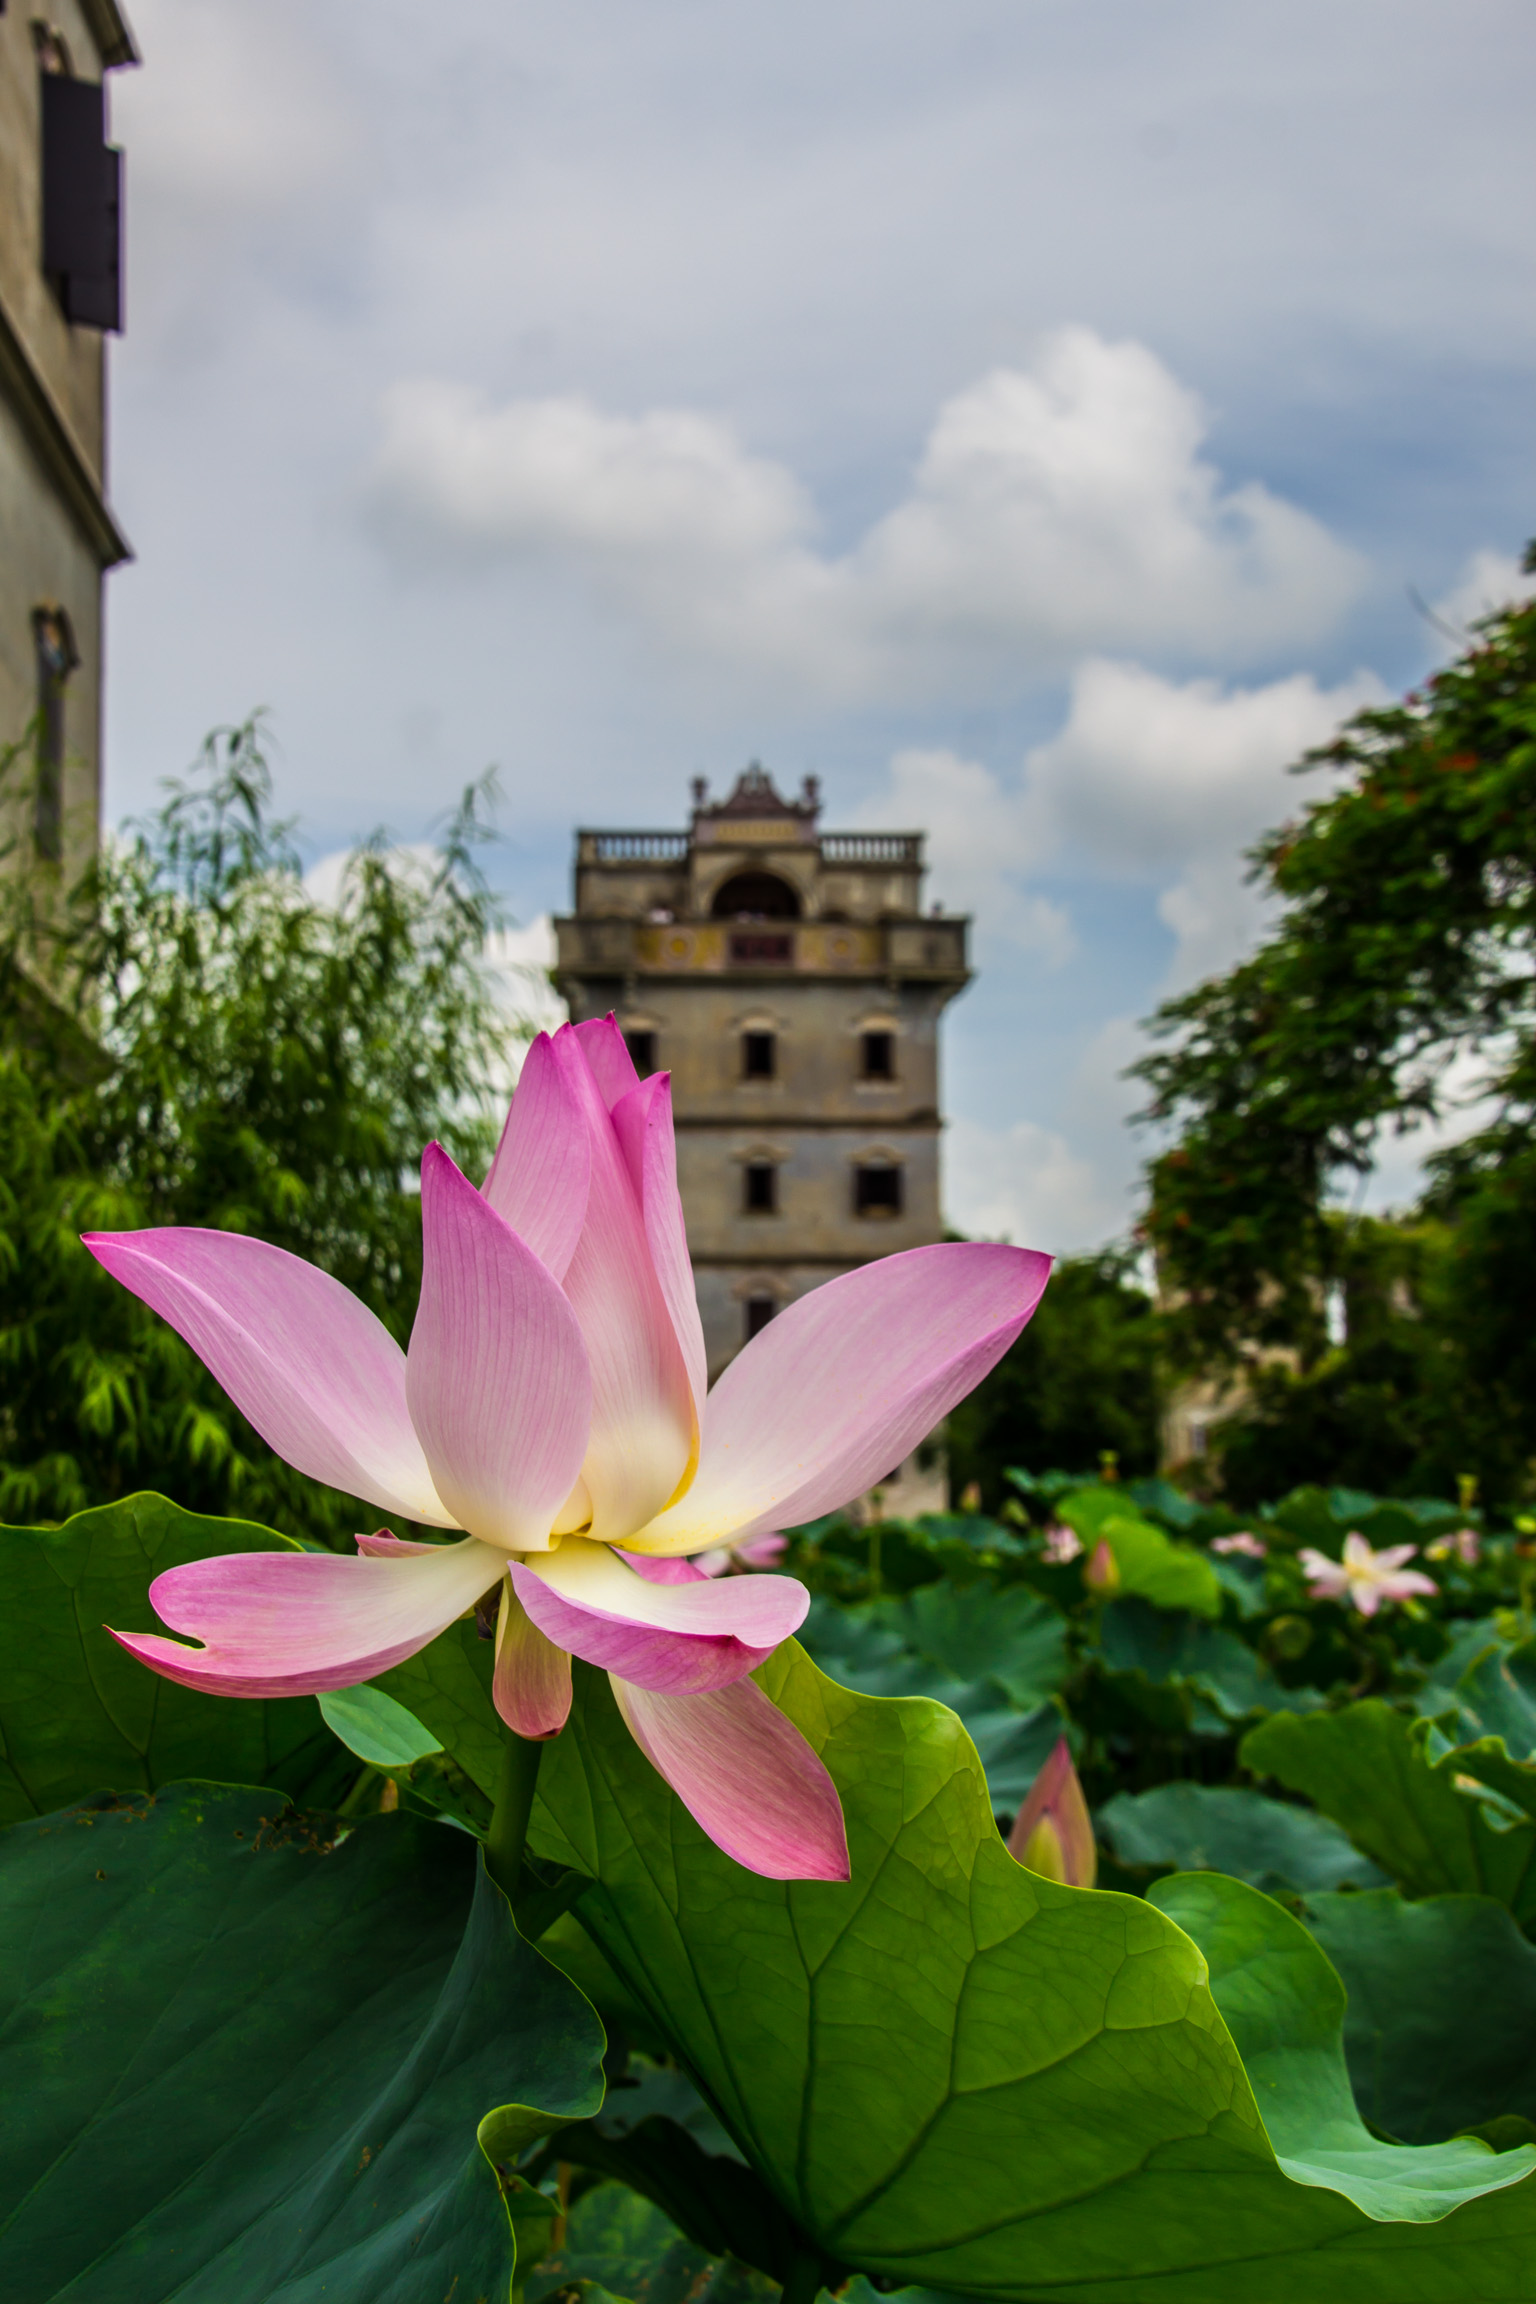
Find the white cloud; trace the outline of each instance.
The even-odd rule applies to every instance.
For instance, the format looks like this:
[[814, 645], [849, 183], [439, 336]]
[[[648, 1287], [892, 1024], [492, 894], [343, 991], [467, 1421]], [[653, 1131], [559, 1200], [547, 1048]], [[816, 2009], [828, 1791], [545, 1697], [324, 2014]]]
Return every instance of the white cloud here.
[[1128, 1215], [1120, 1196], [1101, 1182], [1094, 1164], [1060, 1134], [1026, 1120], [995, 1130], [963, 1117], [952, 1123], [945, 1136], [945, 1204], [952, 1225], [970, 1236], [1001, 1238], [1056, 1254], [1071, 1254], [1095, 1247], [1124, 1228]]
[[1072, 957], [1078, 945], [1068, 910], [1053, 899], [1018, 888], [1015, 876], [1028, 870], [1037, 855], [1019, 800], [987, 766], [944, 749], [910, 749], [895, 754], [889, 765], [886, 788], [853, 811], [854, 821], [878, 827], [896, 823], [925, 830], [932, 888], [949, 909], [974, 913], [989, 930], [1056, 967]]
[[933, 888], [948, 905], [973, 910], [983, 927], [1059, 965], [1077, 949], [1070, 918], [1063, 905], [1026, 885], [1069, 852], [1101, 871], [1159, 885], [1158, 914], [1178, 940], [1165, 991], [1224, 968], [1252, 943], [1263, 920], [1263, 902], [1247, 881], [1242, 850], [1324, 786], [1320, 778], [1299, 786], [1284, 773], [1307, 749], [1325, 740], [1349, 714], [1384, 694], [1375, 677], [1362, 672], [1330, 690], [1302, 673], [1255, 688], [1230, 688], [1207, 678], [1178, 683], [1138, 665], [1093, 658], [1074, 674], [1067, 717], [1058, 735], [1033, 749], [1012, 779], [949, 750], [908, 750], [892, 757], [884, 786], [856, 812], [870, 824], [908, 823], [928, 828]]
[[718, 678], [791, 684], [805, 700], [847, 704], [955, 692], [1007, 692], [1093, 648], [1195, 651], [1208, 661], [1249, 662], [1329, 632], [1361, 586], [1363, 566], [1315, 520], [1253, 482], [1229, 489], [1201, 452], [1206, 422], [1197, 398], [1145, 347], [1069, 326], [1049, 335], [1030, 369], [994, 369], [941, 408], [906, 496], [842, 556], [821, 547], [814, 500], [787, 466], [749, 452], [723, 420], [687, 408], [616, 417], [575, 396], [494, 402], [483, 393], [445, 381], [400, 382], [388, 392], [369, 498], [380, 532], [414, 561], [426, 547], [467, 562], [557, 560], [678, 660]]
[[1516, 557], [1493, 548], [1483, 548], [1471, 554], [1452, 588], [1432, 605], [1431, 613], [1444, 625], [1449, 625], [1456, 634], [1470, 637], [1474, 622], [1505, 606], [1536, 594], [1536, 576], [1524, 573]]
[[1379, 683], [1363, 672], [1334, 689], [1322, 689], [1310, 674], [1298, 674], [1254, 688], [1229, 688], [1210, 678], [1177, 683], [1136, 664], [1095, 659], [1081, 665], [1073, 677], [1070, 710], [1060, 734], [1031, 752], [1025, 769], [1028, 805], [1042, 849], [1077, 845], [1105, 867], [1143, 872], [1168, 868], [1195, 853], [1232, 853], [1299, 805], [1308, 789], [1287, 782], [1282, 772], [1362, 705], [1383, 695]]

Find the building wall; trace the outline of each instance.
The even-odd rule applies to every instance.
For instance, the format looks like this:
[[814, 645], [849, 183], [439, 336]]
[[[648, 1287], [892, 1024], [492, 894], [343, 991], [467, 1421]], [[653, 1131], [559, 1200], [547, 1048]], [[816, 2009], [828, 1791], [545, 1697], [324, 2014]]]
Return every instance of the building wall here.
[[[45, 21], [65, 42], [71, 77], [100, 83], [109, 65], [133, 60], [131, 41], [111, 0], [48, 0], [45, 7], [0, 12], [0, 751], [25, 737], [39, 706], [34, 610], [63, 609], [81, 661], [63, 687], [63, 876], [74, 877], [93, 852], [99, 831], [103, 572], [127, 553], [106, 503], [106, 358], [102, 331], [68, 321], [42, 265], [41, 68], [33, 34], [33, 21]], [[14, 761], [0, 805], [0, 839], [12, 861], [29, 857], [35, 765], [28, 751]]]
[[[22, 737], [36, 709], [37, 683], [31, 616], [35, 606], [44, 601], [63, 605], [71, 618], [82, 661], [64, 687], [64, 840], [62, 866], [67, 885], [94, 855], [100, 816], [101, 570], [95, 552], [41, 470], [13, 409], [0, 397], [0, 751]], [[0, 793], [0, 856], [26, 852], [14, 843], [31, 838], [32, 760], [26, 753], [16, 759]]]
[[39, 67], [32, 34], [33, 17], [45, 17], [65, 37], [74, 77], [94, 81], [103, 79], [102, 59], [80, 0], [48, 0], [47, 6], [8, 8], [0, 18], [0, 302], [38, 375], [100, 486], [104, 483], [105, 346], [100, 332], [66, 322], [54, 291], [42, 272]]
[[[821, 833], [815, 784], [790, 803], [754, 768], [720, 806], [697, 805], [689, 832], [579, 832], [573, 915], [557, 923], [559, 984], [577, 1021], [614, 1011], [627, 1035], [648, 1035], [650, 1064], [671, 1074], [681, 1190], [712, 1379], [748, 1339], [750, 1305], [780, 1308], [843, 1271], [941, 1238], [939, 1025], [943, 1009], [968, 980], [966, 920], [921, 911], [922, 835]], [[799, 916], [715, 916], [717, 894], [737, 874], [767, 872], [795, 891]], [[857, 1209], [854, 1179], [867, 1166], [900, 1171], [900, 1210]], [[862, 1034], [889, 1033], [895, 1046], [892, 1078], [864, 1077]], [[745, 1172], [758, 1164], [772, 1167], [777, 1191], [771, 1211], [749, 1208]], [[745, 1037], [773, 1034], [775, 1070], [766, 1080], [745, 1070]]]

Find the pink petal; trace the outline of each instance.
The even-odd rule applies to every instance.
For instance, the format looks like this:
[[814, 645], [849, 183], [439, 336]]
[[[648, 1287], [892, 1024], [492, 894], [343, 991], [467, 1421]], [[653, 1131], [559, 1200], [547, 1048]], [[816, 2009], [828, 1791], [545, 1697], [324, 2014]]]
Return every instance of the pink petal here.
[[1097, 1874], [1097, 1849], [1089, 1812], [1065, 1736], [1059, 1738], [1016, 1816], [1007, 1843], [1010, 1853], [1022, 1864], [1072, 1885], [1092, 1888]]
[[527, 1053], [483, 1195], [491, 1207], [506, 1221], [558, 1281], [564, 1277], [584, 1224], [590, 1180], [590, 1140], [581, 1108], [545, 1033], [540, 1034]]
[[249, 1236], [194, 1228], [165, 1228], [121, 1235], [85, 1235], [84, 1243], [103, 1267], [163, 1317], [190, 1345], [244, 1416], [279, 1455], [303, 1474], [410, 1519], [451, 1528], [455, 1515], [436, 1490], [406, 1405], [406, 1357], [373, 1313], [334, 1278], [281, 1249]]
[[590, 1411], [590, 1389], [580, 1332], [567, 1298], [543, 1264], [473, 1188], [440, 1146], [432, 1144], [422, 1162], [423, 1277], [420, 1302], [407, 1357], [407, 1400], [437, 1486], [461, 1526], [486, 1541], [522, 1550], [546, 1547], [552, 1522], [580, 1470]]
[[788, 1548], [788, 1537], [781, 1532], [767, 1531], [745, 1540], [733, 1548], [736, 1561], [742, 1567], [755, 1572], [774, 1568], [779, 1564]]
[[861, 1493], [890, 1471], [995, 1364], [1035, 1310], [1050, 1272], [1048, 1256], [1003, 1246], [965, 1243], [930, 1246], [892, 1255], [827, 1283], [787, 1306], [730, 1364], [706, 1403], [699, 1470], [684, 1497], [629, 1542], [636, 1551], [684, 1553], [812, 1519]]
[[1382, 1580], [1380, 1588], [1384, 1597], [1395, 1600], [1406, 1599], [1416, 1595], [1438, 1596], [1439, 1587], [1431, 1577], [1416, 1571], [1404, 1571], [1392, 1575]]
[[566, 1026], [551, 1043], [581, 1104], [591, 1141], [591, 1180], [586, 1224], [565, 1278], [565, 1290], [580, 1322], [592, 1376], [592, 1430], [582, 1468], [592, 1507], [592, 1534], [603, 1541], [621, 1542], [665, 1507], [679, 1487], [693, 1455], [696, 1421], [688, 1377], [652, 1260], [639, 1204], [609, 1114], [576, 1029]]
[[614, 1130], [640, 1204], [651, 1261], [671, 1319], [693, 1397], [696, 1417], [702, 1417], [708, 1383], [706, 1354], [677, 1180], [670, 1074], [655, 1074], [622, 1097], [612, 1109]]
[[637, 1744], [710, 1839], [742, 1867], [769, 1878], [844, 1881], [850, 1877], [844, 1821], [836, 1788], [819, 1757], [798, 1730], [748, 1678], [713, 1693], [676, 1696], [657, 1693], [610, 1678], [619, 1709]]
[[664, 1693], [696, 1693], [725, 1687], [763, 1662], [804, 1621], [810, 1595], [793, 1579], [764, 1577], [713, 1582], [705, 1578], [662, 1586], [636, 1575], [610, 1548], [570, 1538], [556, 1552], [535, 1562], [511, 1563], [512, 1584], [533, 1622], [557, 1645], [640, 1686]]
[[1380, 1585], [1360, 1582], [1352, 1586], [1350, 1595], [1356, 1608], [1361, 1615], [1368, 1618], [1376, 1613], [1384, 1596]]
[[1374, 1565], [1377, 1571], [1388, 1573], [1402, 1569], [1408, 1561], [1417, 1555], [1419, 1547], [1411, 1543], [1385, 1548], [1374, 1553]]
[[618, 1557], [625, 1560], [643, 1580], [657, 1584], [683, 1584], [707, 1580], [708, 1572], [690, 1560], [679, 1557], [650, 1558], [640, 1555], [632, 1555], [621, 1548], [615, 1547]]
[[384, 1559], [312, 1553], [232, 1554], [177, 1566], [153, 1580], [148, 1597], [163, 1622], [205, 1644], [199, 1649], [159, 1636], [111, 1632], [123, 1647], [165, 1677], [189, 1687], [234, 1697], [270, 1697], [324, 1692], [366, 1681], [415, 1653], [476, 1603], [503, 1570], [505, 1556], [470, 1538], [455, 1544], [429, 1547], [429, 1557]]
[[358, 1554], [369, 1557], [396, 1558], [437, 1552], [441, 1547], [428, 1543], [398, 1539], [390, 1532], [382, 1530], [372, 1534], [358, 1534], [354, 1539]]
[[572, 1695], [571, 1656], [550, 1642], [531, 1621], [507, 1579], [503, 1583], [497, 1626], [492, 1695], [497, 1711], [514, 1734], [531, 1741], [548, 1740], [559, 1733], [568, 1717]]
[[639, 1084], [639, 1076], [615, 1016], [610, 1012], [606, 1018], [589, 1020], [571, 1028], [586, 1058], [605, 1106], [611, 1113], [622, 1098]]

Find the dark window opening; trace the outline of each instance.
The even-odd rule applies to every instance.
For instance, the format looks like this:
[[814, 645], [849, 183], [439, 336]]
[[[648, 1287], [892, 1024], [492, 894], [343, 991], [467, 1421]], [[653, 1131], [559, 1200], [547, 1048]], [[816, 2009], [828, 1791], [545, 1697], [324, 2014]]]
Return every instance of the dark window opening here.
[[756, 1294], [745, 1299], [745, 1341], [749, 1343], [764, 1330], [774, 1316], [778, 1307], [775, 1299], [765, 1294]]
[[896, 1216], [902, 1212], [902, 1171], [897, 1166], [858, 1166], [854, 1171], [854, 1209], [858, 1216]]
[[747, 1031], [742, 1035], [743, 1076], [750, 1079], [772, 1079], [776, 1072], [776, 1035], [771, 1031]]
[[863, 1078], [870, 1080], [893, 1080], [895, 1076], [895, 1035], [887, 1030], [868, 1030], [861, 1035]]
[[63, 778], [65, 751], [65, 685], [80, 661], [70, 620], [63, 608], [37, 608], [32, 615], [37, 695], [34, 812], [34, 837], [38, 854], [52, 863], [61, 861], [63, 844]]
[[789, 883], [770, 873], [750, 871], [733, 875], [717, 891], [711, 906], [712, 917], [747, 921], [797, 919], [802, 915], [799, 895]]
[[116, 332], [122, 328], [121, 259], [122, 155], [105, 141], [105, 99], [103, 85], [44, 68], [41, 79], [42, 219], [42, 268], [54, 286], [66, 318], [73, 323]]
[[793, 962], [793, 939], [791, 933], [749, 929], [733, 931], [729, 939], [729, 957], [732, 965], [787, 965]]
[[751, 1161], [744, 1166], [744, 1213], [776, 1213], [778, 1204], [777, 1187], [777, 1164], [771, 1161]]
[[643, 1079], [657, 1070], [656, 1049], [657, 1034], [652, 1030], [637, 1029], [624, 1032], [624, 1036], [627, 1047], [637, 1073]]

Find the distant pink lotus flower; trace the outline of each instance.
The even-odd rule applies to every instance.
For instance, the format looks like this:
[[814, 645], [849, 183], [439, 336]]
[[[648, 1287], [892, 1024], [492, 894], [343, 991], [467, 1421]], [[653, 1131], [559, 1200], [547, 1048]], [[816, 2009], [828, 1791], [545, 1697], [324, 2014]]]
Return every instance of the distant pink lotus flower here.
[[1435, 1560], [1455, 1557], [1465, 1566], [1475, 1566], [1481, 1557], [1481, 1541], [1479, 1533], [1471, 1527], [1463, 1527], [1436, 1540], [1427, 1547], [1427, 1557]]
[[793, 1578], [762, 1574], [709, 1580], [686, 1556], [724, 1545], [739, 1550], [859, 1495], [914, 1447], [998, 1360], [1032, 1314], [1050, 1272], [1047, 1256], [984, 1243], [923, 1247], [864, 1266], [791, 1304], [736, 1358], [707, 1399], [704, 1350], [677, 1189], [669, 1077], [639, 1079], [613, 1018], [541, 1035], [530, 1052], [483, 1192], [434, 1144], [422, 1158], [423, 1282], [408, 1353], [338, 1281], [280, 1249], [243, 1235], [177, 1228], [87, 1239], [99, 1262], [177, 1328], [270, 1446], [303, 1473], [414, 1521], [468, 1532], [450, 1545], [359, 1536], [359, 1555], [240, 1553], [172, 1568], [150, 1587], [159, 1616], [202, 1647], [155, 1635], [113, 1634], [151, 1668], [194, 1689], [255, 1698], [337, 1690], [385, 1673], [492, 1594], [497, 1599], [494, 1701], [515, 1735], [536, 1741], [559, 1733], [571, 1704], [571, 1655], [606, 1669], [629, 1732], [706, 1832], [743, 1866], [774, 1878], [848, 1876], [842, 1809], [829, 1775], [804, 1738], [748, 1677], [804, 1620], [809, 1595]]
[[1210, 1550], [1223, 1555], [1238, 1555], [1259, 1559], [1267, 1558], [1268, 1546], [1264, 1541], [1250, 1532], [1242, 1531], [1212, 1539]]
[[1052, 1564], [1067, 1564], [1081, 1555], [1083, 1547], [1080, 1537], [1069, 1527], [1060, 1523], [1052, 1523], [1044, 1530], [1043, 1559]]
[[1097, 1869], [1097, 1850], [1090, 1816], [1066, 1739], [1060, 1738], [1038, 1775], [1026, 1800], [1015, 1819], [1008, 1841], [1009, 1852], [1028, 1869], [1068, 1885], [1093, 1888]]
[[1416, 1555], [1418, 1546], [1407, 1544], [1376, 1551], [1357, 1531], [1346, 1535], [1342, 1561], [1336, 1562], [1312, 1548], [1303, 1548], [1297, 1555], [1315, 1598], [1347, 1598], [1362, 1615], [1370, 1618], [1384, 1602], [1402, 1602], [1419, 1594], [1434, 1596], [1439, 1590], [1433, 1579], [1421, 1572], [1406, 1569], [1404, 1564]]

